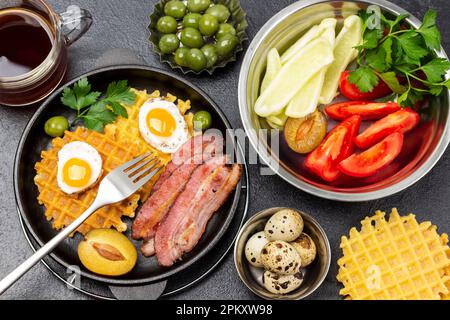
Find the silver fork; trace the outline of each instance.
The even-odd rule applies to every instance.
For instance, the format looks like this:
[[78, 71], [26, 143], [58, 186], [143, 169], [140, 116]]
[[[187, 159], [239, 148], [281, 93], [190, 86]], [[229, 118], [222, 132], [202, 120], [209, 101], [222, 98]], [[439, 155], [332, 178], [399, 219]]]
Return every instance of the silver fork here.
[[120, 166], [112, 171], [102, 179], [97, 195], [93, 202], [87, 210], [47, 243], [1, 281], [0, 282], [0, 295], [19, 279], [38, 262], [52, 251], [56, 246], [73, 232], [88, 218], [98, 209], [107, 205], [121, 201], [129, 197], [150, 180], [156, 174], [161, 170], [162, 166], [159, 166], [160, 163], [152, 153], [147, 153], [128, 162]]

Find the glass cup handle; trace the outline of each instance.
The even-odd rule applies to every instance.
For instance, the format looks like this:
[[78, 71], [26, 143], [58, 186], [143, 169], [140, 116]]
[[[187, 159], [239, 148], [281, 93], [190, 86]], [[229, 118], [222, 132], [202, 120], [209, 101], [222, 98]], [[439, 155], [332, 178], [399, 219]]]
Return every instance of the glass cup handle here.
[[91, 13], [87, 10], [81, 8], [75, 5], [70, 5], [64, 13], [60, 14], [60, 25], [62, 30], [66, 45], [69, 46], [76, 41], [88, 31], [92, 24], [93, 20]]

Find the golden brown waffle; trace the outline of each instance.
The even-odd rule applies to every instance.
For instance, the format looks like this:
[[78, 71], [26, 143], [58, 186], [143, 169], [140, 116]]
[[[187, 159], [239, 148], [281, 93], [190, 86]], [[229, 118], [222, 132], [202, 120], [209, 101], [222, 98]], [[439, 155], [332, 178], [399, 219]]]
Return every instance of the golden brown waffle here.
[[440, 236], [437, 232], [437, 227], [428, 222], [417, 223], [414, 215], [400, 216], [395, 208], [387, 221], [384, 212], [377, 211], [374, 216], [365, 218], [361, 223], [362, 227], [360, 231], [355, 228], [351, 228], [349, 237], [343, 236], [340, 245], [343, 251], [343, 257], [338, 260], [339, 270], [337, 278], [344, 286], [339, 293], [349, 299], [361, 300], [370, 299], [440, 299], [449, 294], [448, 282], [450, 278], [447, 272], [450, 265], [450, 250], [448, 246], [448, 236], [444, 234]]
[[[151, 151], [165, 164], [170, 161], [170, 155], [160, 153], [149, 145], [145, 141], [140, 135], [138, 124], [139, 109], [146, 100], [161, 96], [157, 90], [150, 95], [143, 91], [135, 91], [137, 95], [136, 103], [126, 108], [129, 115], [127, 119], [119, 117], [116, 122], [106, 126], [103, 134], [79, 126], [74, 132], [66, 131], [64, 137], [53, 139], [51, 148], [41, 153], [42, 160], [34, 165], [37, 172], [34, 180], [39, 190], [38, 202], [46, 207], [45, 215], [48, 220], [53, 220], [53, 228], [58, 229], [63, 228], [69, 224], [86, 210], [95, 198], [97, 192], [98, 184], [80, 194], [68, 195], [61, 191], [57, 184], [57, 170], [58, 152], [65, 144], [75, 141], [82, 141], [90, 144], [99, 152], [103, 160], [102, 177], [120, 165], [144, 153]], [[127, 225], [121, 220], [122, 216], [134, 217], [139, 200], [144, 201], [148, 198], [152, 187], [158, 177], [156, 176], [135, 194], [122, 202], [104, 207], [96, 211], [77, 231], [84, 234], [93, 229], [113, 227], [122, 232], [127, 229]], [[179, 100], [178, 104], [183, 114], [190, 108], [190, 103]], [[168, 94], [168, 99], [175, 101], [176, 97]]]
[[[34, 165], [37, 172], [34, 180], [39, 190], [38, 202], [46, 207], [45, 214], [48, 220], [53, 220], [53, 228], [58, 229], [63, 228], [69, 224], [86, 210], [95, 198], [98, 185], [79, 194], [69, 195], [60, 190], [57, 183], [57, 175], [58, 153], [61, 148], [68, 143], [75, 141], [84, 141], [93, 146], [99, 153], [103, 160], [103, 176], [118, 166], [140, 154], [140, 150], [134, 145], [129, 146], [117, 143], [114, 127], [106, 128], [104, 134], [78, 127], [74, 132], [66, 131], [64, 137], [53, 139], [51, 148], [41, 153], [42, 160]], [[137, 194], [117, 204], [107, 206], [96, 211], [83, 225], [79, 227], [78, 231], [85, 235], [90, 229], [115, 227], [119, 231], [125, 231], [127, 227], [121, 219], [121, 215], [133, 217], [141, 195]]]

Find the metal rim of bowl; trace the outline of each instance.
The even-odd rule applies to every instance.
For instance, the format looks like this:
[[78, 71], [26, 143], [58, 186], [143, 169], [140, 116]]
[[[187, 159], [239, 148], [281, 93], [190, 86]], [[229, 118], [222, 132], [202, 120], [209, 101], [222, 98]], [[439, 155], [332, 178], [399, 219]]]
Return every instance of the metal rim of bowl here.
[[327, 275], [328, 275], [331, 264], [331, 249], [330, 245], [329, 240], [324, 230], [318, 222], [318, 221], [308, 214], [303, 211], [294, 208], [284, 207], [271, 207], [258, 212], [251, 217], [242, 227], [239, 232], [236, 238], [234, 245], [233, 256], [234, 264], [240, 279], [251, 292], [264, 299], [271, 299], [267, 296], [263, 296], [256, 290], [251, 286], [250, 286], [242, 273], [241, 269], [238, 266], [237, 257], [243, 252], [239, 252], [238, 245], [240, 241], [243, 234], [251, 224], [260, 219], [262, 215], [268, 214], [269, 212], [274, 211], [274, 212], [285, 209], [291, 209], [297, 211], [310, 222], [318, 229], [320, 234], [324, 241], [326, 254], [325, 259], [325, 272], [321, 276], [317, 282], [311, 289], [311, 290], [300, 297], [296, 300], [300, 300], [304, 299], [316, 291], [322, 284], [325, 280]]
[[[331, 2], [326, 0], [305, 0], [290, 5], [282, 10], [263, 25], [252, 41], [243, 60], [242, 66], [240, 71], [238, 87], [238, 97], [240, 117], [251, 145], [257, 151], [263, 162], [267, 165], [280, 177], [292, 185], [306, 192], [319, 197], [327, 199], [348, 202], [356, 202], [374, 200], [386, 197], [399, 192], [409, 187], [418, 181], [428, 173], [435, 165], [439, 160], [445, 151], [450, 141], [450, 112], [449, 112], [444, 130], [435, 148], [427, 160], [423, 163], [407, 177], [394, 184], [375, 191], [356, 193], [350, 193], [324, 190], [299, 179], [294, 176], [281, 166], [275, 168], [272, 162], [277, 160], [266, 154], [266, 152], [261, 152], [258, 147], [259, 142], [257, 132], [252, 126], [246, 100], [247, 82], [249, 68], [257, 50], [266, 36], [275, 26], [286, 18], [292, 13], [316, 4]], [[377, 5], [386, 10], [396, 15], [404, 13], [410, 16], [406, 19], [413, 27], [418, 28], [421, 24], [420, 20], [407, 11], [392, 3], [384, 0], [363, 0], [354, 2], [365, 3], [371, 5]], [[449, 59], [441, 46], [438, 56]], [[450, 97], [450, 89], [446, 91]]]

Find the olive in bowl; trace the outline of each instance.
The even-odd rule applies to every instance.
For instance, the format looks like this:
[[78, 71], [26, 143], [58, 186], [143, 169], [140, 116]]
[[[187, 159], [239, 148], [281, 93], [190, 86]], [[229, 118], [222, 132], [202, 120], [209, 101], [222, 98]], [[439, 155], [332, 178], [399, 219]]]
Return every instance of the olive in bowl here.
[[153, 13], [150, 17], [151, 21], [149, 28], [151, 33], [150, 38], [155, 50], [160, 56], [162, 62], [166, 62], [173, 68], [181, 69], [184, 73], [193, 72], [198, 74], [205, 70], [211, 75], [216, 68], [225, 66], [228, 62], [236, 60], [236, 53], [242, 50], [242, 42], [247, 39], [245, 31], [247, 24], [245, 13], [241, 8], [238, 0], [190, 0], [186, 1], [174, 0], [163, 0], [156, 5]]
[[[305, 298], [318, 288], [327, 276], [331, 260], [330, 246], [325, 232], [320, 226], [310, 215], [291, 208], [271, 208], [260, 212], [251, 217], [239, 232], [234, 248], [234, 261], [240, 278], [251, 291], [260, 297], [265, 299], [298, 300]], [[298, 238], [292, 241], [293, 234], [285, 240], [274, 240], [274, 237], [266, 237], [271, 227], [266, 228], [269, 220], [274, 217], [269, 225], [272, 225], [274, 221], [280, 235], [284, 227], [279, 227], [287, 223], [291, 226], [296, 226], [295, 234], [298, 235], [298, 233], [300, 231]], [[279, 212], [290, 212], [294, 214], [289, 218], [286, 215], [279, 216], [274, 215]], [[294, 219], [290, 219], [297, 214], [301, 216], [301, 223], [297, 216]], [[314, 243], [314, 247], [306, 242], [310, 239]], [[283, 216], [286, 216], [287, 220], [283, 222]], [[303, 235], [309, 235], [306, 241]], [[295, 266], [296, 261], [299, 265]], [[282, 270], [277, 269], [281, 266]]]

